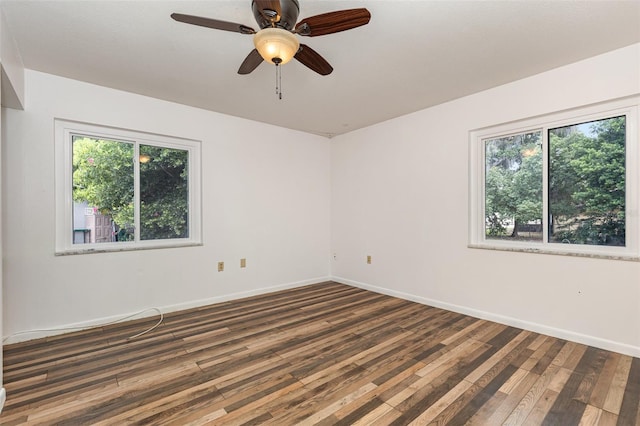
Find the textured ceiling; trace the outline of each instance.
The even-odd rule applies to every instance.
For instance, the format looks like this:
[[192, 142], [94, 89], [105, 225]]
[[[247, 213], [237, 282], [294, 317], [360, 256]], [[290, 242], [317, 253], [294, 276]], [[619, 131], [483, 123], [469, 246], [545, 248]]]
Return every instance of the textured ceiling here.
[[173, 11], [235, 22], [258, 28], [252, 14], [250, 0], [214, 1], [56, 1], [2, 0], [0, 5], [27, 68], [267, 123], [330, 137], [519, 79], [640, 41], [640, 1], [412, 1], [394, 0], [376, 1], [300, 0], [300, 18], [341, 9], [367, 7], [373, 15], [368, 26], [320, 37], [300, 37], [301, 41], [314, 49], [332, 64], [335, 72], [323, 78], [294, 60], [282, 68], [283, 100], [275, 96], [275, 67], [263, 63], [250, 75], [238, 75], [236, 71], [253, 46], [251, 36], [177, 23], [168, 17]]

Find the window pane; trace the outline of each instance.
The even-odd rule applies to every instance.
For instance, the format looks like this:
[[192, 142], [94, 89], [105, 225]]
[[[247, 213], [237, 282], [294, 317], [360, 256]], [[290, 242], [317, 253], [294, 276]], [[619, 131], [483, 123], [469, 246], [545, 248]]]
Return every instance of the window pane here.
[[189, 238], [188, 210], [189, 206], [188, 191], [188, 151], [184, 150], [158, 147], [145, 145], [140, 145], [140, 239], [145, 240], [184, 238]]
[[542, 132], [524, 133], [485, 141], [485, 235], [487, 239], [500, 239], [538, 241], [542, 241], [542, 157], [541, 140]]
[[96, 139], [84, 136], [72, 136], [73, 152], [73, 239], [74, 244], [114, 242], [133, 240], [133, 213], [134, 185], [133, 162], [133, 144], [124, 142]]
[[553, 129], [549, 129], [549, 210], [550, 218], [549, 241], [559, 243], [618, 246], [625, 246], [625, 152], [626, 128], [625, 117], [622, 116]]

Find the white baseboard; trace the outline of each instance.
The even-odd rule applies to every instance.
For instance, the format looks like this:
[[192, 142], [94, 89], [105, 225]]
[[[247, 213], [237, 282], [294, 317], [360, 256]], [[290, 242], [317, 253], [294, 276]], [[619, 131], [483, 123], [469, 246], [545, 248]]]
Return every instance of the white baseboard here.
[[0, 388], [0, 413], [1, 413], [3, 408], [6, 401], [6, 391], [4, 387]]
[[640, 357], [640, 347], [583, 334], [563, 329], [552, 327], [542, 324], [522, 320], [515, 318], [440, 301], [372, 285], [340, 277], [333, 276], [330, 280], [340, 283], [403, 299], [475, 317], [558, 338], [636, 357]]
[[[293, 288], [330, 281], [330, 277], [326, 276], [295, 282], [260, 288], [243, 292], [232, 293], [221, 296], [175, 304], [156, 307], [150, 307], [149, 310], [136, 316], [137, 319], [158, 315], [153, 308], [157, 308], [163, 313], [167, 313], [229, 301], [283, 290]], [[46, 330], [22, 331], [15, 335], [11, 335], [5, 344], [15, 343], [67, 333], [72, 331], [96, 327], [116, 321], [132, 314], [132, 313], [125, 314], [93, 319], [81, 322], [56, 326]]]

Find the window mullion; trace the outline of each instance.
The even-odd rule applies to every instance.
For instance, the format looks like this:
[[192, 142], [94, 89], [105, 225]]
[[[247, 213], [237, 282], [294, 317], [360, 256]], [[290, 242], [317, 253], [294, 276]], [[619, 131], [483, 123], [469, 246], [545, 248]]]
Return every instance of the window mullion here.
[[136, 243], [140, 241], [140, 167], [139, 154], [140, 144], [136, 141], [134, 145], [134, 156], [133, 160], [134, 164], [134, 228], [134, 240]]
[[638, 119], [638, 108], [634, 108], [626, 113], [626, 130], [625, 163], [626, 197], [625, 213], [627, 222], [627, 235], [631, 237], [627, 239], [627, 245], [634, 253], [638, 253], [640, 244], [639, 239], [635, 236], [639, 235], [640, 224], [638, 214], [640, 175], [640, 152], [637, 141], [639, 140]]
[[549, 154], [548, 131], [546, 127], [541, 129], [542, 135], [542, 156], [543, 160], [542, 177], [542, 228], [543, 232], [542, 239], [543, 245], [548, 243], [549, 230], [551, 225], [549, 214]]
[[485, 186], [486, 174], [485, 169], [486, 153], [483, 139], [479, 139], [476, 148], [480, 150], [480, 154], [476, 156], [476, 167], [479, 172], [481, 179], [477, 181], [477, 191], [478, 197], [477, 202], [473, 204], [479, 206], [475, 218], [476, 222], [475, 222], [477, 237], [477, 241], [486, 241], [485, 222]]

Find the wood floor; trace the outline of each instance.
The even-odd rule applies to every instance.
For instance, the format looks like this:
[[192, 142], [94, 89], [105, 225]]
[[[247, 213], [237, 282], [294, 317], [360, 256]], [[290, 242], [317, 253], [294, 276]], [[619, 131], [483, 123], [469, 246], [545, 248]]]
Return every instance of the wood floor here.
[[116, 425], [131, 424], [235, 424], [403, 425], [407, 424], [494, 425], [640, 425], [640, 359], [602, 350], [339, 284], [324, 283], [166, 315], [164, 323], [152, 333], [130, 341], [126, 338], [154, 324], [154, 318], [51, 338], [5, 346], [4, 378], [8, 397], [0, 424]]

